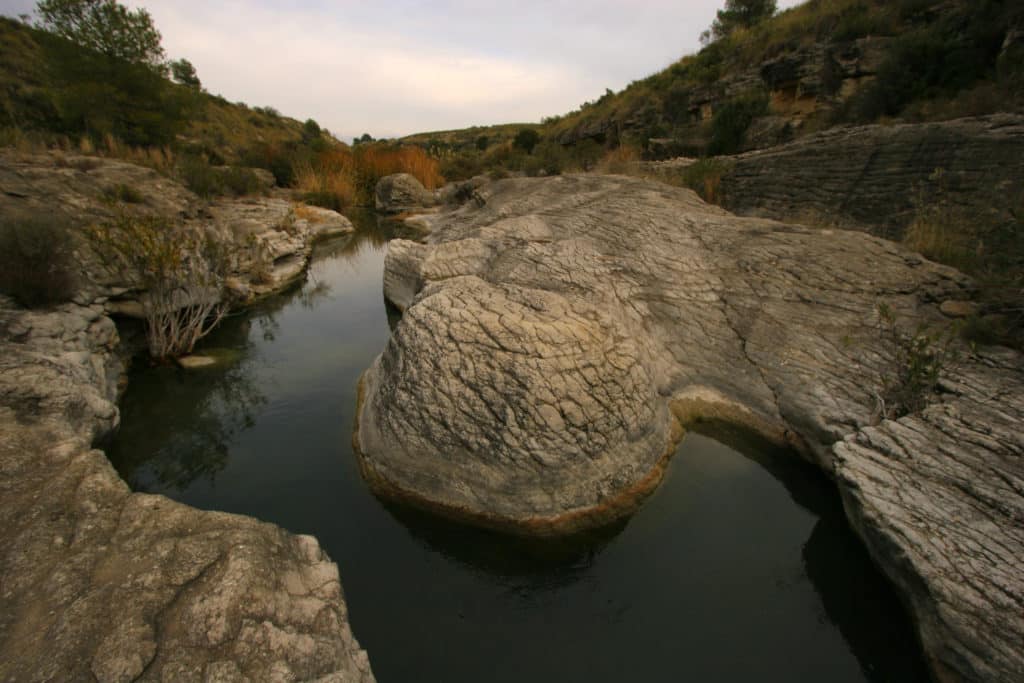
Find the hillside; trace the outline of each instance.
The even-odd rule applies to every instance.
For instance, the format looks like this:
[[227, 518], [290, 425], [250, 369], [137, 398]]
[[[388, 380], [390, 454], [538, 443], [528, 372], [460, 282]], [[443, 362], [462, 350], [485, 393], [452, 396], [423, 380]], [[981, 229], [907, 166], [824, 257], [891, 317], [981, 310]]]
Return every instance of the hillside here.
[[[577, 144], [590, 140], [610, 149], [624, 144], [636, 148], [648, 159], [726, 154], [773, 146], [838, 125], [901, 121], [910, 122], [935, 121], [1002, 112], [1024, 112], [1024, 4], [1011, 0], [811, 0], [748, 29], [740, 29], [617, 93], [610, 92], [570, 113], [546, 119], [539, 129], [546, 140], [559, 143], [572, 157]], [[468, 141], [484, 135], [499, 140], [501, 126], [448, 132], [446, 139]], [[422, 142], [429, 134], [406, 137], [407, 141]]]
[[[303, 142], [303, 122], [280, 115], [270, 107], [251, 107], [243, 103], [231, 103], [222, 97], [164, 81], [165, 90], [132, 105], [132, 131], [141, 126], [140, 121], [152, 122], [146, 135], [139, 133], [136, 140], [122, 131], [114, 131], [117, 142], [135, 146], [149, 146], [153, 143], [172, 145], [180, 151], [203, 154], [214, 164], [247, 162], [256, 166], [247, 156], [255, 156], [266, 147], [285, 147]], [[87, 52], [37, 29], [5, 17], [0, 17], [0, 144], [24, 143], [62, 144], [61, 136], [77, 146], [84, 136], [104, 138], [103, 124], [87, 129], [73, 119], [62, 99], [67, 87], [60, 79], [52, 64], [51, 52], [56, 48], [69, 51], [73, 59], [88, 58]], [[329, 135], [324, 134], [325, 142], [336, 143]]]
[[912, 122], [941, 120], [1024, 109], [1021, 86], [1024, 69], [1024, 5], [1010, 0], [965, 1], [961, 0], [812, 0], [749, 29], [739, 29], [665, 69], [550, 123], [546, 133], [566, 145], [591, 137], [607, 143], [628, 143], [642, 148], [649, 157], [730, 153], [766, 147], [840, 124], [862, 124], [893, 120]]

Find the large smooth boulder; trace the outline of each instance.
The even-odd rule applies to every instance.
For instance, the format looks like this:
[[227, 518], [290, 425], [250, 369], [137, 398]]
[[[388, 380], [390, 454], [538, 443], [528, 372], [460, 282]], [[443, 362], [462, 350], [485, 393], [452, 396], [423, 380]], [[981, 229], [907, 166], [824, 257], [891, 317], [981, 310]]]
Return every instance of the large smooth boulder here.
[[701, 416], [729, 420], [793, 447], [836, 479], [851, 521], [913, 610], [933, 670], [943, 680], [1019, 680], [1024, 674], [1024, 612], [1024, 575], [1013, 569], [1024, 565], [1024, 449], [1018, 427], [1024, 422], [1024, 372], [1019, 354], [971, 355], [949, 371], [936, 405], [895, 422], [880, 420], [879, 396], [897, 350], [880, 331], [879, 303], [889, 306], [900, 326], [946, 325], [942, 302], [970, 299], [971, 283], [959, 273], [870, 235], [737, 217], [681, 189], [624, 177], [565, 176], [501, 181], [478, 190], [478, 201], [434, 218], [426, 244], [392, 241], [385, 267], [385, 296], [405, 310], [384, 351], [363, 376], [355, 438], [362, 471], [376, 493], [461, 520], [533, 537], [575, 533], [629, 513], [657, 484], [682, 426]]
[[375, 189], [375, 207], [379, 212], [398, 214], [418, 210], [435, 206], [437, 202], [433, 193], [424, 188], [420, 181], [410, 174], [406, 173], [400, 173], [383, 177], [378, 182]]

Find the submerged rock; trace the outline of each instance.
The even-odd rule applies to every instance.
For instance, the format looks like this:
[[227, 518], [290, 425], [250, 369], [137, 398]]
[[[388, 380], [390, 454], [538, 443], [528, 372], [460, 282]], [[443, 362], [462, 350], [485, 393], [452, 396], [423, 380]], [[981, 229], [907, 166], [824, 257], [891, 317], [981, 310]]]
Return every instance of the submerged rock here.
[[[704, 203], [688, 191], [624, 177], [569, 176], [545, 180], [512, 179], [481, 188], [478, 201], [434, 219], [427, 244], [392, 241], [385, 265], [385, 296], [405, 312], [386, 348], [362, 378], [355, 440], [363, 473], [377, 493], [463, 520], [524, 535], [568, 534], [629, 514], [656, 485], [683, 425], [699, 417], [718, 417], [744, 425], [779, 443], [788, 443], [837, 479], [852, 522], [885, 572], [900, 586], [917, 619], [933, 671], [949, 678], [1013, 680], [1024, 674], [1024, 613], [1024, 576], [1011, 568], [1024, 564], [1024, 447], [1015, 428], [1024, 418], [1024, 376], [1019, 355], [1009, 354], [996, 369], [992, 362], [972, 355], [956, 369], [962, 389], [947, 381], [941, 401], [921, 415], [879, 425], [878, 394], [895, 352], [879, 332], [878, 304], [886, 304], [902, 324], [948, 324], [939, 309], [943, 301], [968, 299], [972, 285], [962, 274], [863, 233], [812, 229], [763, 219], [741, 218]], [[918, 461], [911, 446], [887, 474], [891, 430], [914, 431], [928, 415], [954, 415], [918, 438], [937, 454], [958, 449], [970, 438], [970, 459]]]

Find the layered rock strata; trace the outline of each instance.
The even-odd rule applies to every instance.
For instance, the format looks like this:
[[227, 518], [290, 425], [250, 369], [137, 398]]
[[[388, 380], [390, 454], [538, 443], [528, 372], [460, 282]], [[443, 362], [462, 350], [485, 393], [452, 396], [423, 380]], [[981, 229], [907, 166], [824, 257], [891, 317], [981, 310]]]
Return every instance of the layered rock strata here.
[[630, 513], [657, 484], [683, 424], [705, 415], [728, 419], [792, 446], [836, 478], [850, 518], [881, 567], [905, 593], [934, 672], [943, 680], [1015, 680], [1024, 675], [1024, 575], [1024, 444], [1018, 431], [1024, 412], [1024, 374], [1018, 354], [969, 355], [950, 373], [934, 406], [897, 421], [880, 421], [880, 396], [896, 350], [879, 331], [878, 305], [886, 304], [905, 328], [942, 323], [941, 303], [970, 298], [971, 283], [961, 274], [865, 233], [814, 229], [762, 219], [740, 218], [704, 203], [689, 191], [623, 177], [571, 177], [507, 180], [476, 190], [477, 200], [454, 212], [430, 217], [427, 243], [392, 241], [386, 263], [385, 296], [405, 311], [382, 355], [364, 375], [355, 439], [364, 475], [379, 494], [482, 525], [526, 535], [565, 535]]
[[939, 198], [951, 209], [978, 216], [1018, 209], [1021, 199], [1020, 180], [1024, 175], [1024, 117], [1014, 113], [936, 123], [883, 125], [834, 128], [785, 145], [728, 158], [728, 170], [722, 178], [720, 189], [725, 207], [737, 213], [804, 222], [870, 228], [877, 234], [897, 239], [917, 211]]

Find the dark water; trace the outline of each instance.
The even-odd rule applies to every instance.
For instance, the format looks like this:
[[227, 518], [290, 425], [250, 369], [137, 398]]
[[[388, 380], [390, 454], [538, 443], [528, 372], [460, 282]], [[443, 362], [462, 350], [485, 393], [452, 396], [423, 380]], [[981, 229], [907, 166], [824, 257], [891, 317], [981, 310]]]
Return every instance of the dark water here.
[[631, 521], [594, 537], [560, 545], [534, 545], [460, 527], [384, 505], [367, 492], [356, 470], [350, 446], [357, 377], [385, 345], [389, 327], [381, 290], [381, 270], [388, 231], [364, 215], [357, 237], [321, 247], [309, 281], [301, 288], [232, 319], [206, 341], [205, 347], [233, 350], [237, 358], [224, 368], [186, 373], [169, 367], [134, 370], [123, 404], [123, 427], [108, 453], [134, 489], [161, 493], [194, 506], [253, 515], [297, 532], [315, 534], [339, 566], [355, 632], [382, 683], [413, 681], [912, 681], [927, 677], [907, 618], [844, 521], [836, 493], [818, 473], [795, 458], [716, 429], [717, 440], [691, 433], [681, 446], [663, 486]]

